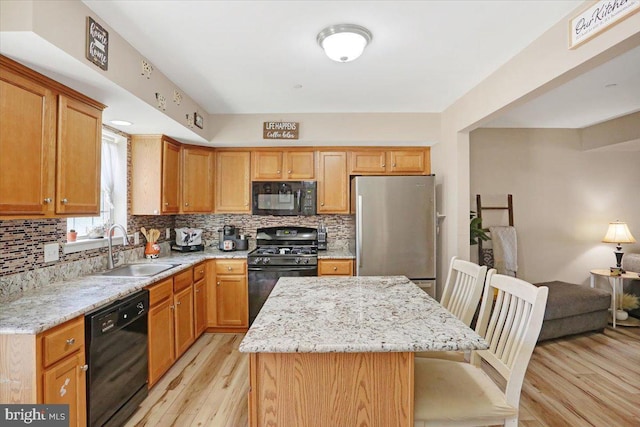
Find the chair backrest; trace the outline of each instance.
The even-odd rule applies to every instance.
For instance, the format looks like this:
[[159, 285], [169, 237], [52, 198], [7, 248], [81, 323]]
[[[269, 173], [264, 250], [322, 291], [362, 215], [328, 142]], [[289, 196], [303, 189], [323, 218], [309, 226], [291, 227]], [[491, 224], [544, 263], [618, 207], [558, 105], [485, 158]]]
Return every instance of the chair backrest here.
[[[525, 374], [542, 326], [548, 293], [548, 287], [537, 287], [523, 280], [508, 276], [496, 274], [492, 269], [488, 274], [476, 330], [489, 343], [489, 349], [472, 352], [471, 362], [480, 367], [482, 359], [492, 366], [506, 381], [505, 394], [507, 403], [517, 408]], [[494, 295], [497, 291], [495, 302]]]
[[441, 299], [441, 305], [468, 326], [470, 325], [480, 300], [484, 286], [487, 270], [487, 266], [480, 266], [476, 264], [453, 257], [451, 260], [448, 274]]

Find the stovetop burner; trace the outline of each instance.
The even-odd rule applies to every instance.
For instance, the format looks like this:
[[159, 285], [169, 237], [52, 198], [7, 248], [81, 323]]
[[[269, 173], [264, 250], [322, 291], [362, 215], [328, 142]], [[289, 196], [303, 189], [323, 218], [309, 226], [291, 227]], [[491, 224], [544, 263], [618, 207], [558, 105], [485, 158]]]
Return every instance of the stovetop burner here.
[[249, 265], [276, 265], [280, 266], [317, 265], [317, 230], [305, 227], [270, 227], [268, 228], [259, 228], [257, 235], [257, 248], [248, 254]]

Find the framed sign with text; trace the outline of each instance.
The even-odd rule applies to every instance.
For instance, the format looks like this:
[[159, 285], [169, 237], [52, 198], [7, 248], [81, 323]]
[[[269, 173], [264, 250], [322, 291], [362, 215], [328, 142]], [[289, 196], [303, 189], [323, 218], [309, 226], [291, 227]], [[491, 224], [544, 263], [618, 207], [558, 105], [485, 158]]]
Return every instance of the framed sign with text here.
[[600, 0], [570, 20], [569, 25], [569, 48], [572, 49], [587, 41], [615, 24], [632, 15], [640, 10], [640, 0]]
[[297, 140], [299, 137], [299, 122], [263, 122], [263, 139], [290, 139]]
[[108, 59], [109, 33], [101, 25], [94, 21], [91, 17], [87, 17], [86, 42], [86, 58], [97, 66], [106, 71], [108, 68]]

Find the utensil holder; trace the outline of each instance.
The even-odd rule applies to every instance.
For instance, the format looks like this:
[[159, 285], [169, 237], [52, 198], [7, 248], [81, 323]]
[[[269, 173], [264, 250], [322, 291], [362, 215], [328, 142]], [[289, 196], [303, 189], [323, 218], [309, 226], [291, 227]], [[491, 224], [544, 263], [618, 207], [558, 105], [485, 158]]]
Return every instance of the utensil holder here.
[[155, 242], [147, 242], [144, 250], [145, 258], [149, 259], [153, 259], [158, 258], [160, 251], [160, 246]]

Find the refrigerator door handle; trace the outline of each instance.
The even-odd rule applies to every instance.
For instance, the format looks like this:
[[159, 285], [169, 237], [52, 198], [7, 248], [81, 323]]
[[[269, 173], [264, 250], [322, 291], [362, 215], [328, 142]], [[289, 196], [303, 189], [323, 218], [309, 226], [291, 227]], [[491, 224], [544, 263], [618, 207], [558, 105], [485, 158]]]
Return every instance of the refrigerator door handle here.
[[363, 205], [362, 195], [357, 195], [357, 202], [356, 215], [357, 221], [356, 225], [357, 233], [357, 245], [356, 250], [358, 261], [358, 267], [361, 268], [362, 266], [363, 255], [362, 252], [362, 232], [363, 234], [362, 225], [362, 214], [363, 216], [362, 203]]

